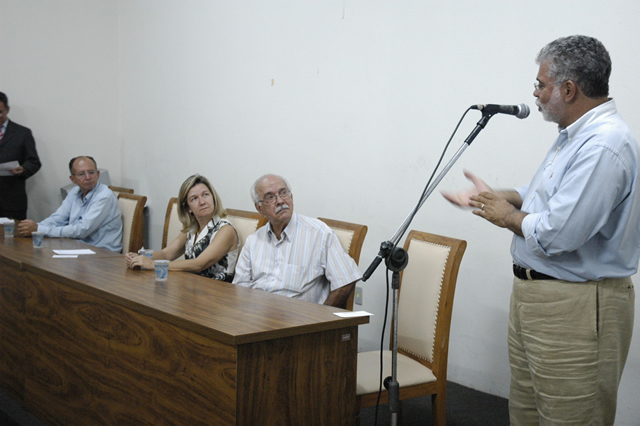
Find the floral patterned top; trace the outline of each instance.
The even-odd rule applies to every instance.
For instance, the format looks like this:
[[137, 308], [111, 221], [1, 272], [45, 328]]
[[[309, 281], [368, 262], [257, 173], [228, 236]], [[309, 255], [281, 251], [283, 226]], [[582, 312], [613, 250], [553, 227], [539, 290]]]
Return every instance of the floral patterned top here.
[[[199, 256], [209, 245], [214, 238], [219, 229], [226, 225], [234, 226], [229, 220], [220, 218], [216, 215], [197, 236], [191, 230], [187, 234], [187, 239], [185, 247], [185, 259], [193, 259]], [[222, 281], [232, 282], [239, 251], [240, 242], [238, 238], [238, 245], [235, 250], [231, 251], [226, 254], [215, 264], [204, 270], [199, 272], [200, 275]]]

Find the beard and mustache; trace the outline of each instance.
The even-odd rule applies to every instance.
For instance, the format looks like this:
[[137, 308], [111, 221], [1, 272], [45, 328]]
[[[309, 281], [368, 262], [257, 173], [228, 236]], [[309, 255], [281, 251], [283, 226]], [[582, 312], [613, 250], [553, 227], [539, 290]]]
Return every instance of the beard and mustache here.
[[540, 98], [536, 99], [535, 103], [541, 112], [544, 120], [550, 122], [559, 123], [565, 111], [565, 106], [561, 98], [560, 94], [560, 90], [558, 86], [555, 86], [553, 90], [552, 94], [548, 102], [544, 105], [540, 102]]

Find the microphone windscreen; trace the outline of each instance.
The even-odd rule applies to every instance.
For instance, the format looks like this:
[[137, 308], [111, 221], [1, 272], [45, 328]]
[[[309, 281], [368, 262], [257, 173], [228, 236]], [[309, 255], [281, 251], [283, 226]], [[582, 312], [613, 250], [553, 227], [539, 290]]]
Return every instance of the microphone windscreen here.
[[529, 106], [523, 103], [519, 105], [519, 111], [516, 115], [517, 118], [523, 119], [528, 117], [530, 113], [530, 109]]

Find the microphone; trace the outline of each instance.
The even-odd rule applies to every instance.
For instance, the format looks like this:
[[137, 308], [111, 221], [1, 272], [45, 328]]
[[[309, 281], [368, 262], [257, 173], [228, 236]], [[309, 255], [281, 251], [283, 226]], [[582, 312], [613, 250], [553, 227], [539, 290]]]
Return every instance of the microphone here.
[[517, 105], [506, 105], [484, 104], [472, 105], [470, 109], [480, 110], [487, 113], [492, 115], [498, 113], [513, 115], [520, 119], [523, 119], [529, 116], [530, 110], [528, 106], [525, 103]]

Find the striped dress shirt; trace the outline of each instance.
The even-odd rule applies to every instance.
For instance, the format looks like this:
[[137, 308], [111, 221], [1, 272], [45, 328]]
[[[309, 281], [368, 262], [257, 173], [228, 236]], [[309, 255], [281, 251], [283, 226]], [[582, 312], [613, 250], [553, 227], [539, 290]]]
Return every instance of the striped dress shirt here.
[[316, 303], [324, 303], [330, 292], [360, 279], [362, 276], [354, 260], [345, 252], [334, 232], [324, 223], [318, 220], [294, 213], [278, 241], [269, 224], [261, 228], [247, 238], [236, 267], [236, 272], [233, 283], [239, 285]]

